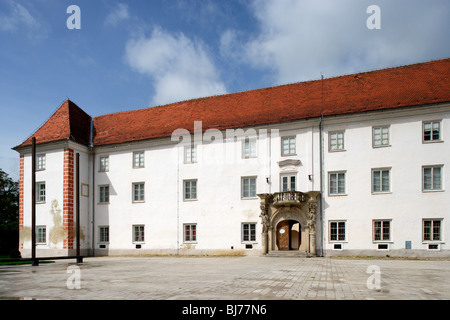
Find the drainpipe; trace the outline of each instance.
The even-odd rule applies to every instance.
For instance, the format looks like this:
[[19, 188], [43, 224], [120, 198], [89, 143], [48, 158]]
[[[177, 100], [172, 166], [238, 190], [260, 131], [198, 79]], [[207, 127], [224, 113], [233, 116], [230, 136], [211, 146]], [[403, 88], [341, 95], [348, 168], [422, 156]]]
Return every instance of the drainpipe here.
[[324, 243], [323, 238], [323, 211], [324, 213], [323, 206], [323, 143], [322, 141], [323, 127], [322, 123], [323, 119], [323, 113], [321, 113], [321, 115], [319, 125], [319, 135], [320, 153], [319, 151], [320, 157], [320, 231], [321, 237], [320, 256], [322, 257], [324, 256], [324, 252], [323, 247]]
[[91, 245], [92, 249], [91, 255], [95, 257], [95, 155], [93, 143], [93, 120], [91, 117], [90, 126], [90, 130], [89, 145], [90, 153], [92, 164], [92, 189], [91, 187], [92, 193], [92, 223], [91, 221], [92, 229], [92, 237], [91, 241], [92, 241]]

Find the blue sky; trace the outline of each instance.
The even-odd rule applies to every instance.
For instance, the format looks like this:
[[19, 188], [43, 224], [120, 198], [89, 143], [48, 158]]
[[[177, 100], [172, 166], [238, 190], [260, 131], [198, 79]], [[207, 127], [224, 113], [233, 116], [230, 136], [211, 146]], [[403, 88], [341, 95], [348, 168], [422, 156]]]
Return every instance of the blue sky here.
[[[448, 38], [450, 27], [450, 0], [390, 0], [386, 1], [364, 0], [226, 0], [69, 0], [0, 0], [0, 167], [12, 177], [18, 179], [19, 155], [10, 149], [30, 136], [68, 97], [92, 116], [165, 104], [197, 97], [242, 91], [288, 83], [319, 79], [322, 73], [325, 78], [359, 72], [450, 57], [450, 42]], [[80, 29], [68, 29], [66, 23], [71, 14], [66, 12], [70, 4], [80, 7]], [[366, 23], [372, 13], [365, 12], [371, 4], [380, 7], [380, 29], [369, 29]]]

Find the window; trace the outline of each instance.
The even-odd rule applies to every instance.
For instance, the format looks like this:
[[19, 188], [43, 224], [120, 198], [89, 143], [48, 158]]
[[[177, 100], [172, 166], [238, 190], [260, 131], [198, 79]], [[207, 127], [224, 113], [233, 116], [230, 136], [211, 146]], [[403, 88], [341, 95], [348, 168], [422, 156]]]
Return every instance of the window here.
[[423, 191], [431, 191], [442, 190], [442, 166], [427, 166], [423, 167]]
[[345, 194], [345, 172], [333, 172], [329, 173], [329, 195], [341, 195]]
[[441, 219], [430, 219], [426, 220], [423, 220], [423, 241], [440, 241], [441, 239]]
[[244, 177], [246, 178], [242, 178], [242, 190], [241, 194], [242, 198], [252, 198], [256, 197], [256, 177]]
[[109, 243], [109, 226], [100, 226], [99, 229], [99, 242], [102, 243]]
[[245, 139], [243, 142], [243, 158], [250, 158], [255, 157], [257, 156], [256, 149], [256, 139], [245, 138]]
[[430, 121], [426, 122], [423, 122], [423, 141], [425, 142], [440, 141], [441, 139], [441, 126], [440, 121]]
[[133, 168], [143, 168], [144, 166], [144, 151], [140, 151], [136, 152], [133, 152]]
[[184, 200], [197, 200], [197, 180], [185, 180], [184, 183]]
[[109, 203], [109, 185], [102, 185], [104, 186], [99, 186], [99, 203]]
[[37, 234], [37, 238], [36, 240], [37, 244], [46, 244], [46, 226], [37, 226], [36, 228]]
[[46, 158], [45, 154], [40, 154], [42, 155], [37, 155], [37, 157], [36, 170], [41, 171], [41, 170], [45, 170], [46, 166]]
[[373, 147], [389, 146], [389, 127], [387, 126], [383, 126], [379, 127], [373, 127]]
[[329, 151], [337, 151], [344, 150], [344, 132], [342, 131], [338, 131], [340, 132], [330, 132], [329, 135]]
[[256, 223], [242, 223], [242, 242], [255, 242], [256, 240]]
[[296, 141], [295, 137], [284, 137], [286, 138], [282, 138], [282, 156], [291, 155], [295, 155], [296, 153]]
[[390, 169], [373, 169], [372, 172], [372, 193], [381, 193], [390, 192]]
[[101, 157], [100, 158], [99, 171], [102, 172], [110, 171], [109, 170], [109, 156], [103, 156]]
[[138, 183], [134, 183], [132, 184], [133, 192], [133, 202], [144, 202], [145, 200], [145, 195], [144, 197], [145, 192], [144, 188], [145, 184], [142, 182]]
[[196, 146], [192, 145], [190, 146], [185, 146], [184, 149], [184, 162], [187, 163], [196, 163], [197, 161], [197, 150]]
[[330, 241], [345, 241], [346, 237], [345, 231], [346, 229], [346, 222], [344, 221], [330, 221], [329, 225], [330, 231], [329, 229]]
[[197, 241], [196, 234], [196, 224], [184, 224], [184, 242], [195, 242]]
[[296, 175], [282, 175], [281, 178], [281, 191], [295, 191], [296, 189]]
[[390, 220], [376, 220], [374, 221], [373, 222], [373, 240], [376, 241], [390, 241], [391, 239], [390, 224], [391, 226]]
[[144, 225], [133, 225], [133, 242], [144, 242]]
[[45, 202], [46, 200], [46, 186], [45, 182], [37, 182], [36, 185], [36, 202], [41, 203]]

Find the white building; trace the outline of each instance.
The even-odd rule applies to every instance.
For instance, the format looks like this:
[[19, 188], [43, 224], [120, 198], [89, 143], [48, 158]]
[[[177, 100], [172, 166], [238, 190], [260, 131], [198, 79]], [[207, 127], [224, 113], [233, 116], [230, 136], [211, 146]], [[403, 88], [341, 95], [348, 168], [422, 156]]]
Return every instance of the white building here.
[[248, 254], [263, 254], [281, 251], [297, 251], [320, 256], [339, 255], [449, 256], [450, 200], [446, 184], [450, 183], [450, 78], [450, 59], [407, 66], [181, 102], [159, 107], [116, 113], [92, 118], [68, 99], [33, 136], [14, 148], [20, 155], [20, 233], [19, 246], [23, 257], [31, 253], [31, 138], [36, 137], [36, 256], [73, 255], [76, 241], [76, 155], [79, 154], [79, 185], [80, 239], [82, 254], [99, 255], [160, 253], [177, 254], [197, 254], [239, 251]]

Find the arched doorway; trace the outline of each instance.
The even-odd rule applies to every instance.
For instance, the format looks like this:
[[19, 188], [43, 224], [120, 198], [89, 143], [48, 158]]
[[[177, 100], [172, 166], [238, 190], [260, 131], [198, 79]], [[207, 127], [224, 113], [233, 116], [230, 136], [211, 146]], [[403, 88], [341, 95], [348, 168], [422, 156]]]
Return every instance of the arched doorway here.
[[299, 250], [301, 243], [301, 226], [299, 222], [295, 220], [282, 220], [277, 224], [276, 229], [276, 245], [278, 249], [283, 251], [294, 250]]

